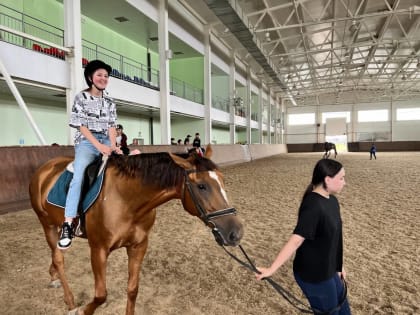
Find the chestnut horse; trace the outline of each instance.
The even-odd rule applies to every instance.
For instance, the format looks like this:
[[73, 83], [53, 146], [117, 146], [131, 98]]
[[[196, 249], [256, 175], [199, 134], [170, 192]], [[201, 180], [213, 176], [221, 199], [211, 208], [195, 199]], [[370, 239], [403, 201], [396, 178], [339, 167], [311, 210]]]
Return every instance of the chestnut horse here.
[[77, 308], [65, 274], [63, 252], [57, 248], [59, 228], [64, 220], [64, 209], [46, 202], [47, 196], [54, 183], [72, 159], [68, 157], [60, 157], [50, 160], [38, 169], [32, 179], [29, 188], [32, 206], [42, 225], [49, 246], [52, 252], [52, 262], [49, 269], [52, 283], [61, 283], [64, 291], [64, 300], [70, 310], [69, 314], [80, 314], [89, 315], [94, 313], [97, 307], [104, 303], [107, 297], [106, 280], [106, 272], [107, 258], [113, 250], [125, 247], [127, 252], [129, 274], [127, 294], [126, 314], [134, 315], [136, 297], [138, 292], [140, 268], [148, 245], [148, 236], [155, 219], [155, 208], [172, 199], [181, 199], [184, 209], [192, 215], [200, 218], [213, 232], [219, 245], [237, 246], [243, 236], [243, 227], [236, 215], [236, 210], [230, 206], [226, 195], [222, 173], [210, 159], [212, 150], [209, 145], [204, 157], [193, 154], [183, 156], [169, 153], [145, 153], [129, 156], [111, 156], [108, 160], [101, 191], [98, 197], [86, 213], [85, 224], [87, 237], [90, 248], [91, 263], [95, 282], [95, 291], [93, 300], [85, 306]]

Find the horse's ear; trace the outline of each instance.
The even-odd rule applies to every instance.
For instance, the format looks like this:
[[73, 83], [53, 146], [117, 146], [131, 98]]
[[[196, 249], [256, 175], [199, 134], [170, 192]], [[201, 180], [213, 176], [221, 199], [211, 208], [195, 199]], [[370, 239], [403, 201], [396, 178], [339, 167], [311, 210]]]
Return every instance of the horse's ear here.
[[204, 157], [208, 158], [209, 160], [211, 157], [213, 152], [212, 148], [210, 144], [208, 144], [205, 151]]
[[172, 158], [174, 162], [180, 166], [185, 169], [191, 169], [193, 166], [188, 160], [176, 155], [169, 153], [170, 157]]

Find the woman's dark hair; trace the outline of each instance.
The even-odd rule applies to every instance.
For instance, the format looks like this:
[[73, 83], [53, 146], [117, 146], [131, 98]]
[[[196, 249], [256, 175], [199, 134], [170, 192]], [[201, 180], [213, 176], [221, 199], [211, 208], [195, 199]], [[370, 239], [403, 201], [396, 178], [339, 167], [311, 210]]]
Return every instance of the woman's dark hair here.
[[90, 89], [91, 88], [93, 83], [91, 78], [94, 73], [99, 69], [103, 69], [107, 71], [107, 72], [109, 76], [112, 70], [111, 66], [107, 64], [100, 60], [91, 60], [86, 66], [84, 70], [84, 74], [85, 80]]
[[314, 187], [322, 183], [323, 187], [326, 188], [325, 177], [334, 177], [343, 167], [341, 163], [335, 160], [329, 159], [322, 159], [317, 162], [314, 168], [311, 182], [308, 186], [303, 196], [303, 198], [312, 191]]

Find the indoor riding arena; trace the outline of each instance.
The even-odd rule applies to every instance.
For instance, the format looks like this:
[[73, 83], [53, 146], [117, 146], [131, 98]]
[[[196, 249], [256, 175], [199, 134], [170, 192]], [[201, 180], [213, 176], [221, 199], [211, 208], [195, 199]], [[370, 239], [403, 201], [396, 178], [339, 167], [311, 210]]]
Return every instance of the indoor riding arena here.
[[[338, 198], [341, 205], [344, 233], [344, 265], [347, 272], [348, 295], [353, 313], [357, 315], [374, 314], [419, 314], [418, 286], [420, 282], [419, 227], [418, 179], [420, 175], [420, 152], [384, 152], [379, 154], [377, 160], [369, 160], [368, 153], [342, 153], [337, 158], [346, 169], [346, 186]], [[272, 288], [269, 283], [256, 281], [253, 273], [241, 266], [226, 254], [200, 220], [187, 214], [179, 201], [172, 201], [159, 208], [141, 273], [140, 285], [135, 314], [156, 315], [182, 314], [301, 314]], [[240, 164], [223, 167], [228, 196], [244, 225], [245, 231], [241, 244], [257, 266], [264, 266], [270, 263], [291, 234], [297, 219], [297, 212], [303, 192], [310, 179], [313, 166], [322, 156], [322, 152], [283, 154]], [[63, 314], [65, 310], [61, 289], [48, 288], [50, 255], [39, 220], [31, 209], [0, 215], [1, 259], [0, 295], [3, 314]], [[86, 240], [78, 238], [65, 256], [68, 277], [78, 305], [84, 305], [93, 298], [93, 279], [90, 267], [89, 250]], [[108, 266], [108, 298], [106, 303], [97, 310], [98, 314], [124, 314], [126, 301], [127, 261], [125, 250], [119, 249], [111, 254]], [[271, 278], [306, 304], [293, 277], [290, 261]], [[241, 252], [236, 248], [231, 251], [242, 260]]]

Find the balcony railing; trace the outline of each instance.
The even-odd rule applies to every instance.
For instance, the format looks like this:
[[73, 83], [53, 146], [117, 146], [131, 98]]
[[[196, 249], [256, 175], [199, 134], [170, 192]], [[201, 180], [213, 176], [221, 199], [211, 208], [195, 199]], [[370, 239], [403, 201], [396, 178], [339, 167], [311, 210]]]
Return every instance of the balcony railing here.
[[216, 96], [214, 97], [212, 97], [212, 107], [226, 112], [230, 112], [230, 105], [231, 101], [228, 97], [224, 97]]
[[[134, 60], [121, 55], [94, 43], [82, 39], [82, 64], [85, 65], [89, 60], [100, 59], [109, 64], [113, 69], [111, 75], [120, 79], [154, 89], [159, 91], [159, 71]], [[0, 24], [12, 29], [23, 32], [58, 45], [64, 46], [64, 31], [60, 29], [3, 5], [0, 5]], [[46, 46], [37, 41], [28, 39], [2, 30], [0, 33], [0, 40], [29, 49], [44, 53], [57, 58], [64, 59], [66, 53], [56, 48]], [[204, 104], [203, 90], [195, 87], [177, 78], [171, 77], [170, 82], [171, 94], [197, 103]]]

